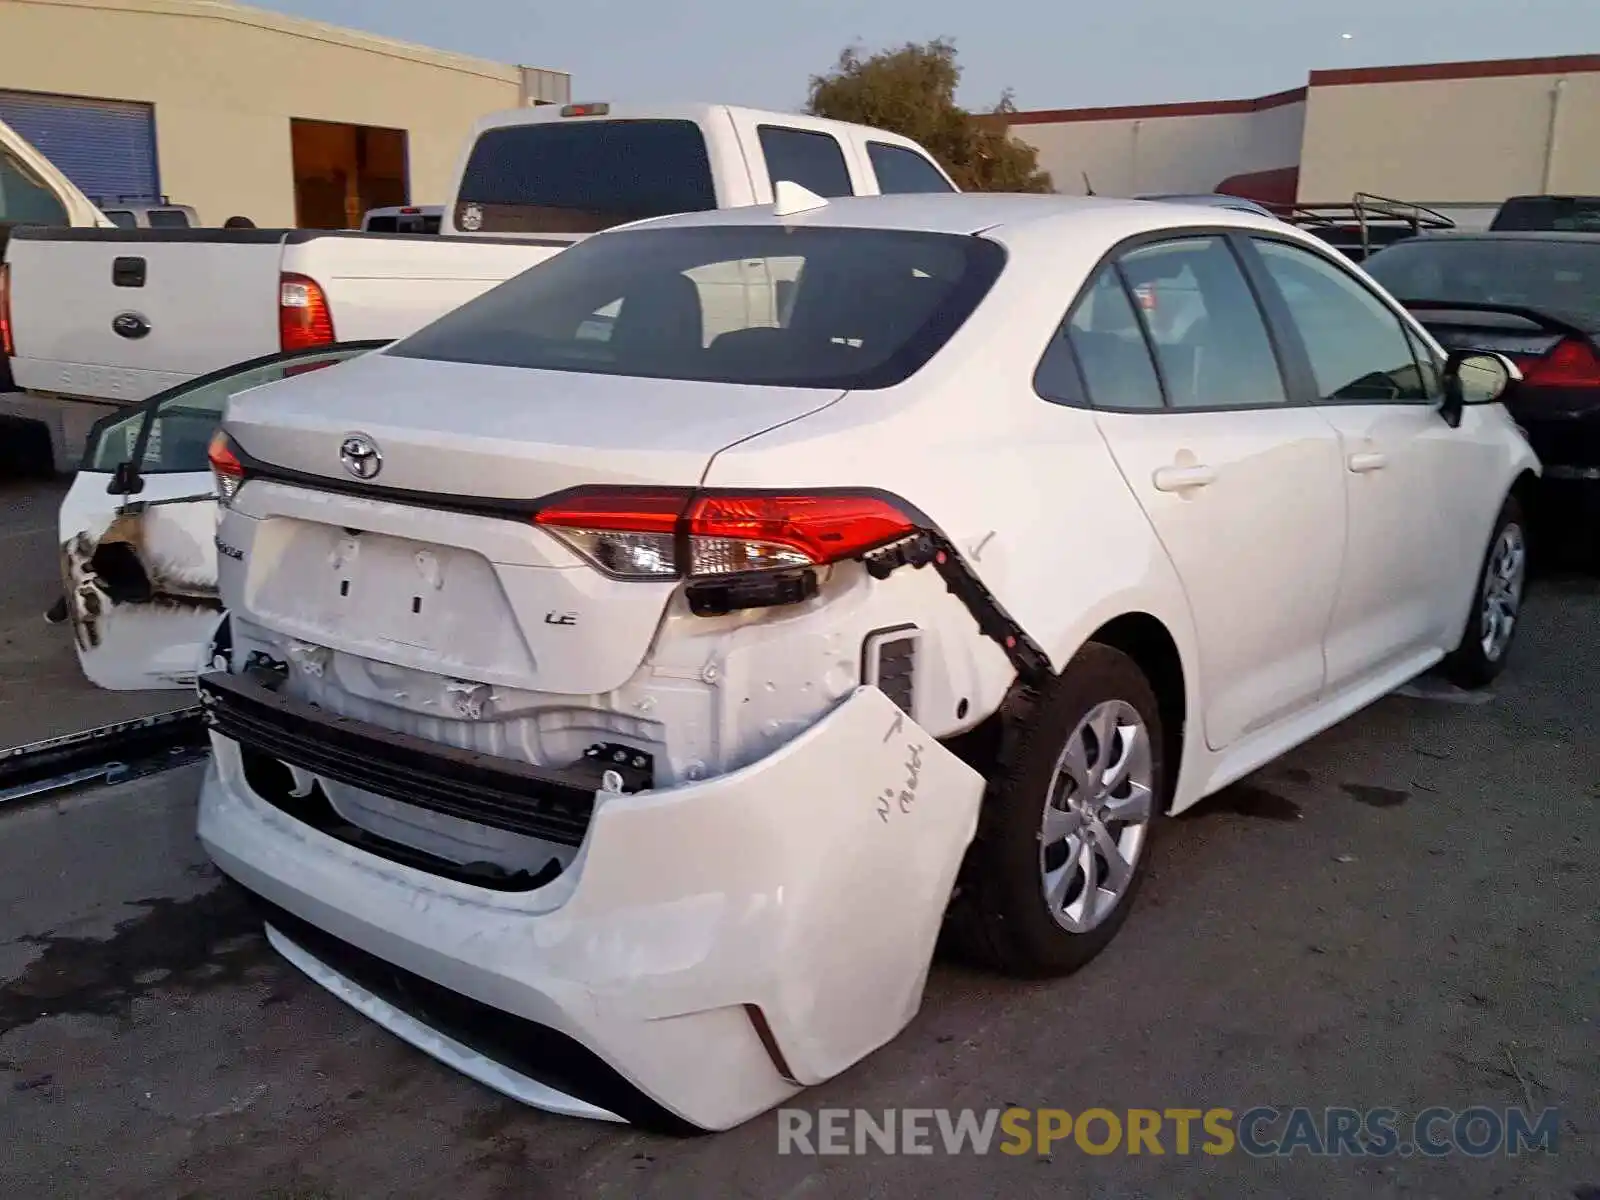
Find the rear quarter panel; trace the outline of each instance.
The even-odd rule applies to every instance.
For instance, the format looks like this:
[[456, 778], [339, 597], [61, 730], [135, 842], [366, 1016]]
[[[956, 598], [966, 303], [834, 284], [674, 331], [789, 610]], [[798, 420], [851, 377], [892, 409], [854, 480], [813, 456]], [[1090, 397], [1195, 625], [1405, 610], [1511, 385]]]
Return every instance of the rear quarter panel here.
[[[1197, 711], [1198, 661], [1188, 604], [1174, 568], [1106, 448], [1092, 412], [1044, 401], [1031, 386], [1035, 366], [1107, 239], [1065, 246], [1017, 245], [1012, 253], [1037, 258], [1036, 268], [1004, 272], [989, 297], [959, 334], [915, 376], [895, 388], [848, 394], [826, 409], [723, 451], [713, 461], [704, 482], [711, 487], [868, 487], [895, 493], [919, 509], [945, 532], [1014, 620], [1042, 646], [1059, 672], [1104, 623], [1128, 613], [1148, 613], [1167, 627], [1184, 661], [1190, 711]], [[984, 644], [974, 654], [982, 675], [969, 724], [996, 709], [1015, 675], [1007, 659], [970, 624], [966, 636]]]

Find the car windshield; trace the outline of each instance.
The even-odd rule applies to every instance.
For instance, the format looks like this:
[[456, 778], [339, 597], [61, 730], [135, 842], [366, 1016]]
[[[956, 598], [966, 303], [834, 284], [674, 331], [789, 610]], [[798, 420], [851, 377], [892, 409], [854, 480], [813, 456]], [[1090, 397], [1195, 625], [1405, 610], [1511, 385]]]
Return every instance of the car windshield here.
[[401, 357], [639, 377], [829, 389], [864, 389], [891, 386], [912, 374], [950, 338], [989, 291], [1005, 260], [998, 243], [975, 236], [856, 228], [785, 228], [761, 224], [612, 232], [586, 240], [442, 317], [386, 352]]
[[700, 129], [692, 120], [581, 120], [568, 123], [540, 122], [491, 128], [478, 138], [465, 165], [454, 214], [457, 227], [472, 232], [591, 233], [636, 220], [682, 212], [710, 210], [717, 207], [708, 150]]
[[1419, 238], [1384, 250], [1364, 263], [1369, 273], [1394, 296], [1400, 299], [1512, 305], [1547, 311], [1553, 314], [1587, 318], [1600, 328], [1600, 240], [1514, 238], [1469, 240]]

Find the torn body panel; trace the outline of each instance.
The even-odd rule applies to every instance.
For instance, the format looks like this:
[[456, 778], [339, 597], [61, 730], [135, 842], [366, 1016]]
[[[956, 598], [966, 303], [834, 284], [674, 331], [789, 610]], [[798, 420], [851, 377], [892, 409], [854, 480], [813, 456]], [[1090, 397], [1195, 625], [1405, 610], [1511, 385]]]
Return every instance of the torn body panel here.
[[80, 471], [62, 504], [59, 519], [63, 591], [82, 669], [92, 683], [109, 690], [182, 689], [193, 685], [206, 643], [222, 609], [217, 584], [215, 529], [216, 511], [207, 476], [193, 473], [148, 476], [138, 497], [108, 494], [109, 475]]
[[254, 892], [355, 948], [479, 1002], [578, 1040], [656, 1105], [702, 1129], [728, 1129], [846, 1068], [897, 1035], [919, 1007], [935, 939], [963, 855], [974, 833], [984, 780], [873, 687], [859, 687], [798, 735], [741, 768], [710, 779], [631, 794], [596, 793], [593, 817], [570, 868], [544, 887], [510, 894], [446, 879], [340, 843], [262, 800], [249, 786], [239, 743], [214, 734], [215, 759], [201, 798], [200, 836], [219, 866]]

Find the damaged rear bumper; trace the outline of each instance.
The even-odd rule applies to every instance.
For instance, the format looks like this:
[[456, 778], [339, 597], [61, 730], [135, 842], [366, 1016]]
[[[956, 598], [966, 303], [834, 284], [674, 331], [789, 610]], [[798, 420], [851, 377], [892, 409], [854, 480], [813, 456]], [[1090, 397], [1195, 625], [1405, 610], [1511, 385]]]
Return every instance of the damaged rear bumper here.
[[935, 940], [962, 856], [975, 831], [983, 780], [873, 688], [861, 687], [795, 740], [738, 772], [669, 789], [597, 796], [576, 857], [555, 880], [529, 891], [492, 890], [377, 856], [320, 831], [261, 799], [247, 783], [239, 743], [218, 730], [200, 807], [199, 837], [222, 870], [267, 902], [274, 942], [299, 968], [406, 1040], [507, 1095], [553, 1111], [669, 1128], [729, 1129], [842, 1070], [896, 1036], [919, 1008]]

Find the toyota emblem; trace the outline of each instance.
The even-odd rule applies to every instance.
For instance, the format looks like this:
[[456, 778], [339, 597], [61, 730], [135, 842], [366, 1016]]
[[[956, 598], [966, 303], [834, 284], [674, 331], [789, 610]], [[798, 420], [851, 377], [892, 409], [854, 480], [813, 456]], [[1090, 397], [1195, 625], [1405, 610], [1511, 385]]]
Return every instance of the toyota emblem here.
[[371, 480], [379, 474], [382, 464], [382, 456], [375, 442], [363, 433], [347, 434], [341, 443], [340, 452], [341, 461], [349, 473], [362, 480]]

